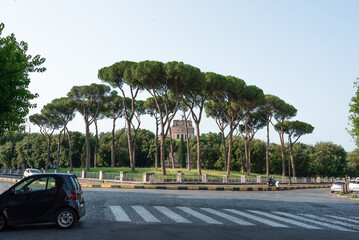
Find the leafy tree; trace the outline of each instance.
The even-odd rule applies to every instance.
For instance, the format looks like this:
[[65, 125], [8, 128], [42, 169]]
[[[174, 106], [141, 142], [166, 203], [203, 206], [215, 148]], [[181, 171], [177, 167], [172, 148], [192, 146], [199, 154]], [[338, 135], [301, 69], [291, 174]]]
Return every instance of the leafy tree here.
[[58, 119], [54, 119], [50, 117], [46, 111], [46, 110], [42, 109], [42, 114], [34, 114], [29, 117], [30, 122], [31, 122], [39, 127], [40, 129], [41, 134], [46, 143], [47, 147], [47, 155], [45, 167], [45, 171], [48, 171], [48, 169], [50, 161], [50, 149], [52, 141], [52, 137], [55, 130], [61, 127], [61, 123]]
[[266, 124], [263, 120], [259, 113], [253, 112], [248, 116], [244, 116], [244, 121], [246, 125], [239, 125], [239, 131], [244, 141], [245, 153], [246, 162], [247, 168], [247, 175], [250, 175], [251, 171], [251, 146], [250, 144], [258, 130], [262, 129], [265, 125]]
[[[205, 75], [198, 68], [180, 63], [173, 62], [166, 64], [167, 70], [174, 79], [180, 78], [180, 88], [179, 93], [183, 99], [181, 102], [185, 104], [190, 110], [193, 121], [194, 120], [196, 128], [197, 148], [197, 173], [201, 176], [201, 167], [200, 156], [201, 152], [200, 135], [200, 123], [202, 118], [202, 114], [204, 109], [204, 102], [208, 99], [210, 95], [210, 91], [207, 91], [207, 85], [209, 84], [206, 80]], [[187, 120], [185, 123], [186, 133], [187, 138], [188, 134]], [[198, 113], [194, 110], [197, 109]]]
[[[121, 117], [123, 116], [124, 112], [123, 113], [122, 97], [118, 96], [118, 94], [116, 91], [112, 91], [109, 96], [106, 97], [104, 103], [105, 113], [106, 117], [112, 119], [112, 128], [111, 149], [111, 168], [115, 168], [115, 134], [116, 120]], [[123, 130], [122, 133], [124, 132]]]
[[229, 129], [229, 135], [228, 139], [229, 141], [228, 150], [227, 171], [227, 175], [230, 174], [232, 154], [232, 140], [233, 132], [237, 125], [236, 120], [238, 119], [237, 114], [239, 113], [239, 109], [236, 109], [235, 102], [242, 98], [246, 85], [244, 81], [238, 78], [231, 76], [224, 77], [224, 76], [214, 73], [206, 73], [206, 79], [209, 84], [210, 88], [207, 90], [211, 92], [211, 98], [217, 101], [220, 105], [221, 110], [225, 116], [228, 123]]
[[286, 120], [291, 118], [295, 116], [297, 112], [297, 109], [291, 105], [286, 103], [281, 99], [277, 97], [273, 96], [271, 99], [272, 102], [271, 102], [273, 110], [273, 117], [276, 121], [275, 125], [271, 119], [271, 123], [275, 130], [276, 131], [278, 132], [281, 144], [282, 162], [282, 176], [285, 176], [285, 160], [284, 139], [284, 135], [283, 122]]
[[359, 174], [359, 149], [356, 149], [351, 152], [347, 154], [347, 174], [349, 174], [351, 176], [358, 176]]
[[[132, 71], [131, 69], [136, 67], [137, 63], [128, 61], [123, 61], [115, 63], [111, 66], [102, 68], [98, 72], [98, 78], [107, 83], [114, 88], [119, 89], [122, 95], [122, 104], [124, 111], [124, 115], [126, 122], [127, 130], [128, 146], [131, 167], [131, 171], [135, 172], [134, 159], [133, 153], [136, 151], [132, 148], [133, 142], [131, 132], [132, 123], [135, 113], [135, 102], [139, 92], [142, 88], [136, 78], [132, 76]], [[125, 83], [129, 88], [131, 99], [131, 104], [129, 108], [126, 102], [126, 94], [124, 90]]]
[[238, 99], [237, 105], [241, 112], [241, 114], [238, 114], [238, 121], [243, 121], [243, 129], [239, 129], [242, 136], [245, 141], [245, 155], [247, 166], [247, 174], [250, 175], [251, 171], [250, 145], [250, 142], [253, 138], [256, 132], [260, 129], [264, 127], [264, 123], [260, 117], [254, 114], [255, 110], [262, 105], [265, 99], [263, 91], [259, 88], [253, 85], [248, 85], [250, 86], [246, 86], [242, 98]]
[[205, 108], [206, 116], [214, 118], [216, 123], [219, 128], [221, 132], [222, 145], [222, 149], [224, 162], [224, 169], [227, 169], [227, 164], [226, 158], [227, 160], [226, 143], [226, 137], [224, 132], [228, 124], [221, 108], [221, 104], [220, 104], [213, 100], [212, 100], [205, 102]]
[[59, 170], [60, 156], [60, 146], [62, 142], [62, 140], [60, 140], [62, 132], [64, 132], [64, 137], [67, 133], [69, 148], [69, 165], [71, 173], [73, 171], [72, 158], [72, 151], [71, 137], [68, 130], [67, 126], [70, 121], [72, 121], [75, 116], [75, 102], [71, 99], [66, 97], [62, 97], [62, 98], [52, 100], [52, 102], [44, 106], [44, 111], [52, 118], [50, 119], [55, 119], [61, 123], [63, 127], [58, 136], [58, 140], [57, 161], [57, 170]]
[[346, 162], [346, 154], [344, 149], [342, 146], [334, 144], [331, 142], [318, 142], [314, 147], [313, 155], [311, 156], [312, 160], [312, 168], [314, 173], [318, 175], [325, 176], [344, 176], [345, 172]]
[[[294, 163], [293, 150], [293, 145], [298, 141], [300, 137], [306, 134], [309, 134], [313, 132], [314, 128], [313, 126], [307, 123], [299, 121], [284, 121], [283, 124], [283, 128], [284, 132], [288, 135], [289, 146], [289, 150], [291, 159], [291, 163], [292, 167], [293, 177], [296, 177], [295, 162]], [[279, 128], [279, 125], [275, 127]], [[290, 176], [290, 170], [289, 172], [289, 178]]]
[[350, 109], [349, 111], [350, 115], [349, 114], [350, 129], [347, 129], [347, 130], [350, 134], [354, 140], [358, 148], [359, 146], [359, 78], [357, 78], [357, 79], [354, 83], [354, 87], [356, 90], [354, 98], [353, 96], [349, 105]]
[[[159, 114], [160, 118], [161, 133], [160, 134], [161, 142], [160, 151], [162, 171], [162, 175], [166, 175], [165, 160], [165, 139], [169, 129], [171, 121], [175, 115], [173, 113], [170, 117], [170, 104], [171, 90], [176, 89], [176, 82], [172, 82], [173, 78], [167, 78], [163, 63], [155, 61], [144, 61], [139, 63], [135, 66], [131, 67], [131, 71], [128, 75], [133, 79], [132, 81], [139, 82], [142, 88], [146, 89], [149, 94], [155, 99], [156, 105], [158, 112], [162, 112], [164, 110], [166, 114], [165, 115]], [[159, 96], [163, 97], [162, 98], [162, 102], [159, 101]], [[179, 94], [174, 94], [172, 95], [176, 96]], [[177, 106], [175, 108], [177, 111]]]
[[86, 138], [86, 159], [85, 163], [86, 167], [86, 171], [89, 171], [91, 159], [91, 150], [90, 135], [90, 131], [89, 127], [96, 119], [100, 109], [100, 104], [104, 96], [110, 92], [110, 87], [106, 86], [102, 84], [94, 84], [89, 85], [81, 86], [74, 86], [67, 95], [70, 98], [74, 100], [76, 104], [76, 108], [82, 115], [84, 119], [85, 124]]
[[270, 142], [269, 133], [270, 133], [269, 129], [270, 123], [272, 119], [273, 115], [273, 102], [275, 102], [277, 98], [277, 97], [272, 95], [266, 94], [268, 95], [265, 95], [263, 104], [260, 106], [259, 107], [258, 112], [262, 118], [266, 123], [267, 130], [267, 134], [266, 153], [266, 175], [269, 176], [269, 154]]
[[25, 122], [25, 118], [28, 113], [30, 108], [36, 107], [36, 104], [31, 104], [30, 101], [37, 97], [37, 94], [32, 94], [28, 89], [30, 81], [29, 73], [36, 72], [43, 72], [47, 69], [40, 66], [45, 62], [45, 58], [41, 58], [40, 55], [33, 56], [27, 55], [28, 45], [25, 41], [17, 42], [14, 33], [6, 37], [2, 37], [2, 32], [4, 28], [4, 24], [0, 22], [0, 82], [1, 80], [0, 89], [0, 136], [7, 132], [14, 132], [21, 129], [21, 124]]
[[159, 114], [163, 114], [158, 111], [155, 100], [153, 97], [148, 97], [145, 103], [145, 106], [149, 115], [155, 118], [156, 127], [155, 138], [155, 168], [157, 171], [158, 165], [158, 137], [159, 119]]

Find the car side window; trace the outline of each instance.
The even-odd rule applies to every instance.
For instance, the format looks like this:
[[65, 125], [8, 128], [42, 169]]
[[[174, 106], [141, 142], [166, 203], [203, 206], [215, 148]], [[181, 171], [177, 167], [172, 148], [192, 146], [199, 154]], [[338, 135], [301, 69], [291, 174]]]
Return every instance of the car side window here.
[[56, 181], [54, 177], [48, 177], [47, 188], [49, 191], [56, 192]]
[[43, 177], [41, 178], [32, 178], [22, 183], [15, 187], [15, 192], [16, 194], [23, 193], [33, 192], [37, 191], [46, 190], [48, 177]]

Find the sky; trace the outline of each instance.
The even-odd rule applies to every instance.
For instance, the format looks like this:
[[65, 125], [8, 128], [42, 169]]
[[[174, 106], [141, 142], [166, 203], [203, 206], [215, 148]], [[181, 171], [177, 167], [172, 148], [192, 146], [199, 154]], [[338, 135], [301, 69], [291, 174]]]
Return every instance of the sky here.
[[[355, 92], [353, 83], [359, 75], [359, 0], [290, 0], [195, 0], [133, 0], [129, 1], [115, 0], [51, 0], [0, 0], [0, 22], [5, 23], [4, 36], [14, 33], [18, 41], [24, 40], [29, 46], [29, 54], [34, 55], [39, 54], [46, 59], [45, 65], [47, 72], [31, 74], [30, 92], [40, 94], [33, 102], [37, 104], [37, 109], [30, 109], [30, 114], [39, 113], [42, 107], [56, 98], [64, 97], [73, 86], [87, 85], [101, 82], [97, 77], [97, 73], [100, 68], [125, 60], [135, 61], [152, 60], [165, 62], [172, 61], [180, 61], [200, 68], [202, 72], [214, 72], [224, 75], [230, 75], [243, 79], [249, 85], [255, 85], [261, 88], [265, 94], [274, 94], [298, 109], [297, 116], [292, 119], [307, 122], [315, 127], [313, 133], [301, 137], [300, 142], [314, 145], [318, 142], [329, 141], [342, 146], [347, 152], [357, 148], [347, 131], [348, 126], [349, 104]], [[220, 132], [213, 119], [203, 119], [201, 126], [201, 133]], [[79, 112], [69, 126], [70, 130], [84, 132], [85, 127]], [[154, 131], [156, 122], [148, 116], [143, 116], [141, 127]], [[106, 132], [111, 130], [110, 120], [100, 120], [99, 131]], [[279, 136], [271, 128], [271, 142], [279, 143]], [[257, 132], [256, 138], [266, 140], [266, 129]], [[145, 100], [149, 95], [142, 91], [140, 98]], [[124, 121], [120, 120], [117, 124], [118, 128], [124, 127]], [[39, 132], [38, 128], [31, 125], [31, 132]], [[181, 119], [180, 113], [175, 119]]]

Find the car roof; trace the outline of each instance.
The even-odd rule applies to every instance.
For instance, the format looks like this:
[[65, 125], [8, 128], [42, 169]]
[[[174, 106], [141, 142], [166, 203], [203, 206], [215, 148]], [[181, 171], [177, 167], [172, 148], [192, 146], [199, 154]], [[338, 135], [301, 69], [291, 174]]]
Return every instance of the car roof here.
[[35, 177], [42, 176], [56, 176], [54, 175], [61, 176], [75, 176], [74, 174], [70, 173], [41, 173], [37, 174], [30, 177], [37, 176]]

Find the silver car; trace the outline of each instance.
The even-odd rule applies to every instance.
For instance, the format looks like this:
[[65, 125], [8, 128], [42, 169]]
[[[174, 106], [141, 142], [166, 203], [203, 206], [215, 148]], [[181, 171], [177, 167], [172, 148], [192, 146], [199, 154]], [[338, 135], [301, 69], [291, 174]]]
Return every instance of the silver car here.
[[348, 191], [351, 192], [359, 192], [359, 180], [351, 180], [349, 183], [348, 187]]
[[331, 193], [337, 192], [341, 192], [342, 191], [342, 187], [345, 183], [345, 181], [336, 181], [331, 184], [331, 188], [330, 189]]
[[37, 169], [31, 169], [29, 168], [25, 170], [23, 174], [23, 178], [34, 175], [35, 174], [40, 174], [41, 172]]

